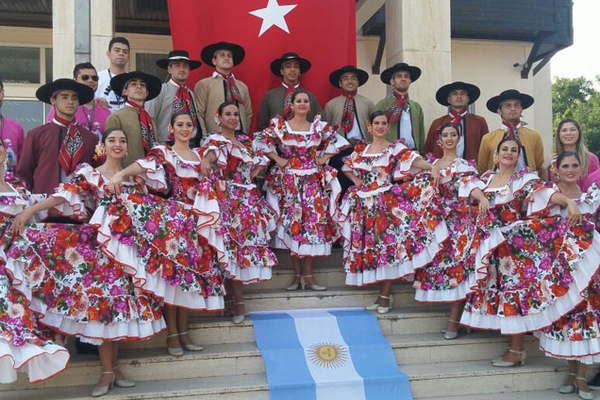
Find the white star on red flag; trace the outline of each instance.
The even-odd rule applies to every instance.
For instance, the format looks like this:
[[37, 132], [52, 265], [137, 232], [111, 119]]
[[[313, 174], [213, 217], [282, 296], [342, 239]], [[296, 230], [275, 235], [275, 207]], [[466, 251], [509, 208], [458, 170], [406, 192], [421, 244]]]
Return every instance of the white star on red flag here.
[[285, 15], [292, 11], [297, 5], [280, 6], [276, 0], [269, 0], [266, 8], [254, 10], [249, 12], [250, 14], [262, 19], [262, 25], [259, 33], [259, 37], [263, 35], [268, 30], [273, 26], [277, 26], [278, 27], [287, 33], [290, 33], [287, 23], [285, 19]]

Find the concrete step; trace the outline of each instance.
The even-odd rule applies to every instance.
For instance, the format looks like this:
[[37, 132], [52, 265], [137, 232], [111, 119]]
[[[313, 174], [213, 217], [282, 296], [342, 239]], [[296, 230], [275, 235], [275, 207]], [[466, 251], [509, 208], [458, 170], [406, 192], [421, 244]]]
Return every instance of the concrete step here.
[[551, 390], [533, 391], [515, 392], [511, 392], [488, 394], [481, 394], [471, 395], [433, 397], [424, 398], [421, 400], [558, 400], [577, 399], [576, 395], [568, 396], [558, 393], [558, 385], [557, 389]]
[[[325, 266], [315, 267], [313, 274], [318, 284], [328, 287], [343, 287], [345, 284], [345, 278], [346, 276], [340, 259], [337, 263], [332, 264]], [[272, 279], [268, 281], [263, 282], [246, 286], [250, 290], [278, 289], [282, 290], [290, 285], [295, 280], [295, 273], [293, 269], [281, 266], [277, 266], [272, 271]]]
[[[120, 351], [120, 365], [127, 376], [139, 382], [154, 380], [157, 376], [163, 379], [179, 379], [253, 374], [264, 373], [264, 364], [255, 342], [208, 345], [203, 352], [189, 352], [179, 359], [166, 354], [165, 348], [129, 350]], [[496, 334], [486, 333], [476, 333], [451, 341], [444, 340], [439, 333], [419, 334], [390, 335], [387, 338], [393, 349], [398, 363], [404, 366], [430, 364], [478, 360], [488, 361], [502, 353], [506, 347], [505, 339]], [[99, 372], [99, 365], [96, 357], [76, 355], [67, 370], [55, 378], [44, 383], [44, 387], [57, 387], [95, 383]], [[25, 389], [29, 387], [28, 382], [19, 382], [10, 389]], [[532, 342], [527, 348], [533, 355], [536, 351], [535, 346]]]
[[[313, 266], [315, 269], [319, 269], [323, 267], [339, 267], [343, 272], [342, 261], [342, 249], [338, 247], [333, 247], [330, 256], [313, 257]], [[290, 256], [290, 252], [286, 250], [277, 249], [273, 249], [274, 252], [278, 260], [278, 266], [275, 268], [284, 269], [292, 269], [293, 265], [292, 260]]]
[[[438, 332], [445, 327], [447, 318], [447, 310], [448, 306], [440, 305], [425, 307], [411, 305], [396, 308], [386, 315], [377, 315], [383, 334], [387, 336], [401, 334]], [[252, 322], [250, 316], [240, 325], [233, 324], [228, 317], [213, 317], [209, 318], [195, 317], [191, 321], [189, 331], [194, 342], [203, 345], [251, 342], [255, 341]], [[134, 349], [153, 348], [164, 348], [166, 340], [166, 332], [145, 341], [137, 341], [122, 344], [122, 348]]]
[[[461, 399], [530, 399], [529, 393], [547, 393], [553, 395], [555, 389], [565, 377], [567, 368], [566, 363], [556, 360], [540, 357], [531, 359], [527, 365], [515, 368], [501, 369], [492, 367], [488, 361], [473, 361], [427, 364], [402, 365], [401, 369], [410, 376], [414, 399], [450, 399], [454, 396]], [[265, 400], [269, 398], [264, 374], [249, 374], [247, 375], [185, 379], [153, 380], [146, 382], [140, 382], [136, 388], [126, 389], [115, 389], [105, 398], [118, 400], [182, 398], [202, 400], [208, 399], [231, 400]], [[85, 398], [91, 389], [89, 385], [39, 390], [15, 390], [2, 393], [2, 400], [29, 400], [40, 399], [51, 400], [64, 399], [77, 400]]]
[[[379, 289], [375, 286], [365, 288], [343, 287], [331, 287], [327, 290], [318, 292], [309, 290], [289, 292], [281, 289], [247, 290], [244, 296], [246, 305], [247, 311], [265, 311], [295, 309], [322, 308], [351, 307], [363, 307], [373, 303], [378, 295]], [[395, 307], [420, 304], [414, 301], [414, 289], [409, 284], [395, 284], [392, 289]]]

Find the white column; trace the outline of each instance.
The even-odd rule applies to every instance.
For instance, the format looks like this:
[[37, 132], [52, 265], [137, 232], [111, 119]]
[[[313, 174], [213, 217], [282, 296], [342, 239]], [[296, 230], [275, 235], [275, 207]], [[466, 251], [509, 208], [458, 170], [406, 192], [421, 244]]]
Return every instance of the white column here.
[[52, 5], [52, 15], [53, 25], [52, 36], [53, 58], [53, 79], [64, 78], [71, 78], [73, 69], [75, 62], [75, 2], [72, 0], [53, 0]]
[[444, 108], [435, 101], [435, 93], [439, 87], [452, 80], [451, 61], [451, 37], [450, 0], [386, 0], [386, 59], [388, 67], [398, 62], [404, 62], [422, 68], [422, 74], [418, 81], [411, 86], [410, 97], [422, 105], [425, 118], [426, 133], [432, 120], [444, 112]]
[[99, 70], [108, 68], [109, 62], [106, 53], [108, 49], [108, 45], [114, 34], [113, 0], [90, 0], [91, 20], [91, 30], [90, 28], [91, 37], [90, 41], [91, 45], [91, 63]]

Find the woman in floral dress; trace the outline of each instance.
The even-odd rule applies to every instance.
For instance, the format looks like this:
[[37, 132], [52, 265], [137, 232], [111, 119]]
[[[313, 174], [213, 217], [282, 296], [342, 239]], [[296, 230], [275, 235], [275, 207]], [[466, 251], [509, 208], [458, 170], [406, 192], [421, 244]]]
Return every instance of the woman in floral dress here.
[[335, 212], [336, 202], [341, 190], [334, 168], [327, 165], [330, 159], [349, 143], [316, 115], [312, 123], [306, 119], [310, 109], [309, 94], [300, 88], [291, 97], [293, 117], [286, 121], [281, 118], [273, 118], [270, 127], [257, 134], [254, 140], [255, 147], [260, 155], [265, 155], [276, 163], [267, 174], [265, 186], [269, 203], [279, 216], [275, 236], [275, 247], [290, 250], [296, 275], [295, 281], [286, 289], [291, 291], [300, 288], [314, 290], [325, 290], [326, 288], [317, 284], [313, 277], [312, 258], [331, 254], [331, 246], [337, 237], [333, 216]]
[[[174, 356], [183, 356], [183, 350], [200, 351], [202, 347], [192, 343], [188, 333], [188, 310], [220, 311], [224, 308], [224, 291], [222, 274], [218, 261], [225, 259], [223, 241], [209, 227], [218, 221], [218, 207], [216, 199], [212, 199], [214, 213], [207, 209], [199, 209], [198, 192], [210, 191], [210, 182], [201, 182], [201, 160], [198, 150], [189, 148], [189, 142], [193, 136], [194, 128], [191, 115], [187, 111], [173, 114], [169, 129], [173, 145], [154, 147], [144, 159], [138, 160], [112, 177], [109, 187], [117, 192], [123, 180], [129, 177], [142, 178], [150, 190], [168, 197], [166, 201], [153, 195], [145, 196], [130, 196], [126, 199], [127, 213], [131, 216], [133, 228], [140, 241], [139, 246], [148, 251], [143, 288], [165, 301], [166, 307], [167, 329], [167, 352]], [[127, 255], [118, 255], [119, 259], [125, 259]]]
[[[466, 294], [481, 280], [487, 276], [487, 260], [493, 250], [504, 241], [501, 231], [495, 224], [495, 218], [489, 210], [488, 200], [479, 188], [460, 197], [461, 187], [473, 181], [478, 182], [478, 176], [475, 167], [464, 159], [458, 158], [456, 149], [460, 139], [459, 129], [456, 125], [446, 124], [439, 129], [438, 142], [443, 152], [443, 156], [433, 162], [432, 174], [437, 183], [437, 189], [445, 208], [445, 219], [449, 232], [448, 238], [443, 244], [443, 248], [431, 263], [417, 271], [415, 275], [416, 300], [420, 302], [436, 302], [451, 303], [450, 315], [444, 337], [449, 340], [457, 337], [458, 322]], [[470, 198], [477, 199], [479, 207], [470, 206]]]
[[[565, 359], [569, 360], [569, 376], [567, 382], [559, 389], [560, 393], [569, 393], [578, 392], [580, 397], [586, 399], [592, 399], [593, 395], [587, 384], [587, 365], [600, 362], [600, 276], [596, 274], [585, 295], [585, 300], [573, 310], [555, 322], [551, 326], [536, 334], [539, 338], [539, 347], [550, 357]], [[561, 193], [574, 200], [578, 203], [582, 213], [588, 222], [596, 225], [596, 230], [600, 232], [600, 189], [596, 184], [592, 184], [586, 191], [582, 193], [579, 186], [583, 174], [585, 170], [581, 161], [581, 155], [575, 152], [562, 152], [557, 159], [557, 180]], [[553, 208], [552, 214], [561, 214], [561, 209]], [[596, 259], [596, 263], [600, 264], [600, 260]]]
[[[499, 142], [496, 152], [498, 168], [483, 175], [481, 183], [464, 186], [465, 194], [478, 187], [486, 194], [492, 211], [500, 223], [506, 241], [495, 250], [490, 260], [488, 283], [474, 289], [468, 296], [460, 324], [482, 329], [500, 330], [502, 334], [511, 335], [508, 350], [502, 357], [491, 362], [498, 367], [509, 367], [524, 364], [526, 356], [523, 346], [523, 334], [548, 326], [566, 314], [584, 299], [580, 294], [588, 286], [597, 267], [590, 264], [589, 255], [600, 257], [594, 250], [594, 228], [581, 223], [581, 214], [576, 202], [557, 191], [553, 185], [542, 182], [536, 174], [526, 169], [515, 171], [521, 147], [516, 138], [508, 137]], [[567, 208], [568, 218], [544, 218], [535, 216], [554, 204]]]
[[12, 286], [15, 281], [5, 268], [7, 257], [5, 252], [11, 244], [11, 234], [13, 218], [25, 208], [43, 198], [43, 195], [32, 195], [23, 187], [14, 182], [11, 184], [5, 181], [7, 151], [0, 139], [0, 383], [11, 383], [17, 380], [17, 369], [21, 369], [27, 373], [30, 383], [39, 382], [48, 379], [64, 370], [69, 359], [69, 353], [65, 348], [51, 342], [38, 327], [37, 315], [31, 310], [29, 300]]
[[[271, 279], [271, 268], [277, 263], [277, 259], [269, 247], [270, 235], [276, 226], [277, 216], [274, 210], [269, 206], [253, 180], [270, 161], [265, 157], [255, 155], [251, 141], [247, 135], [236, 135], [235, 130], [239, 126], [240, 118], [238, 106], [234, 103], [222, 103], [218, 109], [218, 117], [221, 133], [213, 134], [206, 139], [200, 150], [206, 175], [216, 166], [217, 178], [215, 186], [220, 215], [219, 224], [215, 228], [222, 234], [227, 255], [227, 271], [231, 277], [234, 302], [234, 311], [233, 322], [239, 324], [245, 320], [245, 308], [243, 300], [243, 284], [263, 281]], [[205, 193], [208, 198], [211, 193]]]
[[399, 141], [391, 143], [385, 139], [389, 129], [388, 118], [384, 112], [376, 111], [369, 116], [368, 127], [372, 141], [369, 145], [357, 145], [353, 153], [345, 158], [342, 170], [354, 184], [345, 195], [336, 218], [344, 241], [344, 264], [346, 272], [346, 284], [356, 287], [380, 282], [381, 288], [377, 302], [366, 308], [387, 314], [391, 307], [390, 291], [392, 282], [413, 273], [416, 267], [421, 267], [432, 260], [447, 235], [446, 227], [442, 221], [443, 211], [433, 198], [433, 191], [428, 178], [408, 179], [403, 184], [393, 184], [393, 178], [403, 175], [407, 177], [421, 170], [431, 170], [431, 165], [416, 152], [409, 149]]
[[[84, 340], [98, 345], [102, 371], [99, 382], [92, 392], [93, 397], [106, 394], [113, 384], [120, 387], [135, 387], [135, 382], [125, 379], [117, 364], [118, 347], [116, 342], [126, 340], [138, 340], [148, 338], [164, 330], [165, 326], [160, 305], [152, 296], [143, 294], [139, 288], [134, 287], [134, 281], [123, 266], [107, 257], [98, 245], [96, 226], [89, 224], [68, 224], [56, 223], [24, 225], [39, 211], [47, 210], [84, 223], [99, 205], [110, 200], [103, 188], [104, 184], [122, 168], [122, 162], [127, 150], [126, 135], [120, 130], [109, 130], [102, 135], [107, 160], [96, 170], [87, 164], [81, 164], [71, 177], [70, 182], [61, 185], [51, 197], [26, 209], [15, 218], [13, 228], [15, 232], [21, 232], [19, 239], [14, 242], [9, 250], [7, 267], [20, 283], [17, 288], [32, 300], [32, 308], [42, 315], [41, 323], [62, 334], [79, 336]], [[125, 243], [131, 243], [131, 232], [122, 230], [118, 223], [111, 226], [113, 234]]]

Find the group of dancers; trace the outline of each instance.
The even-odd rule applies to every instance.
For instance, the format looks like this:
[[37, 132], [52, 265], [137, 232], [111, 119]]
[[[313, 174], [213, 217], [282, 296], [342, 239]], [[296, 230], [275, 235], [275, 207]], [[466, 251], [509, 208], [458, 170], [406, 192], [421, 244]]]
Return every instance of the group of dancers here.
[[[560, 392], [578, 392], [583, 399], [592, 395], [584, 385], [587, 365], [598, 361], [600, 287], [596, 274], [600, 261], [600, 189], [595, 184], [582, 193], [577, 184], [584, 171], [579, 153], [561, 152], [553, 166], [555, 182], [545, 182], [533, 171], [517, 168], [523, 149], [516, 136], [506, 135], [496, 148], [496, 169], [480, 176], [472, 163], [456, 156], [462, 130], [450, 123], [439, 129], [437, 140], [444, 154], [438, 159], [426, 159], [400, 142], [387, 141], [390, 124], [386, 112], [374, 111], [367, 122], [369, 142], [356, 144], [339, 172], [328, 164], [331, 158], [352, 145], [318, 116], [310, 121], [310, 96], [301, 88], [291, 95], [291, 118], [274, 117], [269, 127], [249, 137], [235, 132], [241, 121], [237, 104], [228, 101], [218, 106], [217, 117], [221, 132], [209, 135], [198, 149], [189, 147], [194, 133], [193, 117], [185, 111], [173, 113], [168, 130], [171, 144], [154, 146], [144, 157], [123, 168], [128, 151], [127, 137], [121, 129], [107, 129], [102, 136], [103, 162], [96, 167], [83, 163], [49, 197], [34, 195], [0, 171], [0, 382], [15, 381], [17, 369], [23, 367], [32, 382], [45, 380], [65, 369], [69, 357], [61, 336], [75, 336], [98, 347], [103, 372], [91, 395], [104, 396], [112, 386], [127, 387], [136, 385], [118, 368], [118, 342], [146, 339], [167, 329], [167, 352], [175, 357], [203, 348], [192, 341], [188, 332], [188, 311], [222, 311], [226, 292], [232, 298], [233, 323], [245, 320], [243, 285], [270, 279], [277, 260], [270, 246], [290, 250], [296, 277], [287, 290], [326, 290], [313, 277], [313, 257], [329, 255], [336, 240], [342, 244], [347, 286], [380, 285], [380, 296], [367, 309], [386, 314], [393, 307], [392, 284], [398, 281], [413, 282], [416, 301], [452, 304], [445, 339], [457, 338], [459, 325], [497, 331], [510, 336], [508, 352], [492, 363], [500, 368], [525, 364], [523, 334], [534, 331], [546, 355], [570, 360], [570, 377]], [[354, 183], [343, 195], [337, 174], [346, 175]], [[0, 162], [5, 163], [7, 150], [0, 145]], [[48, 215], [64, 222], [43, 222]]]

